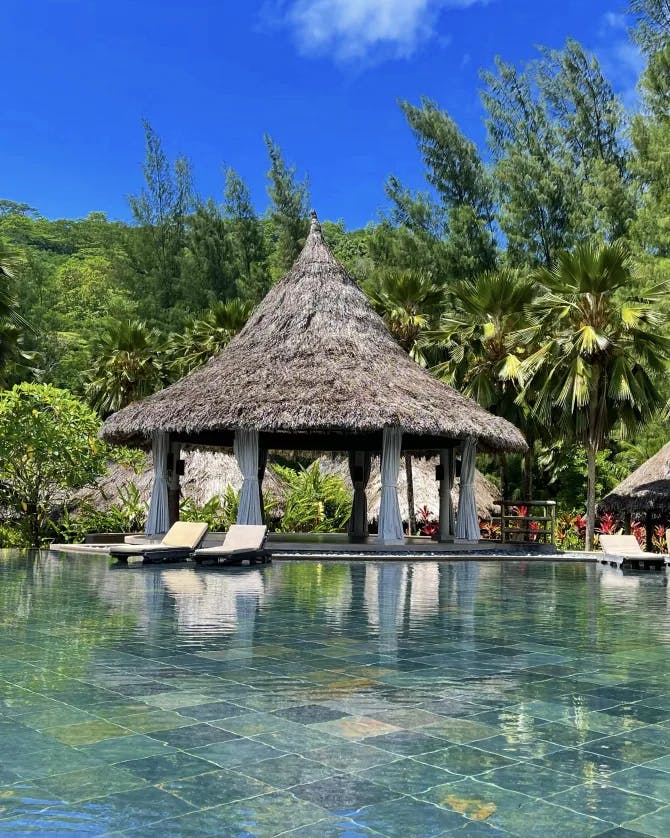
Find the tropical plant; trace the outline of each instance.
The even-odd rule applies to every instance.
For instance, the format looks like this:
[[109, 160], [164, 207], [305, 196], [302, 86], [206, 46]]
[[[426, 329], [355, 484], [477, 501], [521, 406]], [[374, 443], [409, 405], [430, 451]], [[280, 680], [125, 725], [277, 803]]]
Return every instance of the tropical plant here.
[[[526, 399], [520, 399], [519, 376], [522, 362], [532, 349], [532, 343], [519, 339], [529, 324], [528, 307], [535, 295], [535, 284], [530, 277], [511, 269], [500, 269], [454, 284], [451, 289], [452, 309], [441, 316], [438, 328], [428, 332], [420, 339], [420, 343], [433, 351], [438, 351], [446, 358], [433, 368], [435, 374], [491, 411], [504, 417], [522, 429], [529, 443], [529, 451], [524, 463], [524, 497], [532, 497], [532, 462], [533, 446], [541, 432]], [[509, 497], [506, 457], [501, 457], [501, 480], [503, 497]]]
[[239, 509], [240, 492], [235, 491], [233, 487], [229, 485], [222, 496], [214, 496], [203, 504], [198, 504], [193, 498], [184, 498], [180, 505], [180, 519], [186, 521], [192, 521], [207, 522], [211, 531], [225, 531], [236, 522], [238, 507]]
[[178, 376], [182, 376], [205, 363], [213, 356], [219, 353], [245, 325], [253, 308], [253, 303], [236, 298], [225, 302], [218, 303], [199, 318], [189, 320], [183, 329], [168, 338], [167, 353], [171, 359], [171, 368]]
[[534, 411], [540, 420], [548, 423], [557, 413], [564, 433], [584, 447], [587, 455], [587, 509], [586, 550], [593, 547], [596, 505], [596, 455], [616, 427], [624, 436], [650, 418], [664, 402], [656, 382], [667, 370], [667, 362], [670, 357], [670, 340], [660, 333], [658, 302], [667, 285], [637, 292], [632, 278], [629, 253], [623, 244], [600, 244], [582, 243], [571, 253], [562, 253], [553, 269], [539, 269], [535, 277], [542, 288], [533, 305], [534, 321], [526, 333], [539, 342], [539, 347], [522, 362], [522, 374], [526, 379], [525, 396], [533, 389]]
[[279, 529], [284, 532], [337, 532], [344, 531], [350, 516], [352, 497], [340, 475], [322, 473], [318, 462], [314, 462], [310, 467], [295, 469], [277, 464], [272, 465], [273, 470], [286, 483], [288, 490]]
[[90, 404], [104, 416], [148, 395], [160, 388], [163, 382], [164, 371], [160, 348], [161, 340], [159, 333], [140, 321], [107, 321], [103, 330], [91, 343], [91, 353], [95, 364], [88, 374], [86, 393]]
[[54, 508], [61, 505], [68, 493], [91, 482], [105, 472], [106, 446], [97, 438], [99, 419], [90, 409], [67, 392], [50, 386], [24, 383], [0, 394], [0, 486], [1, 502], [12, 510], [24, 532], [28, 544], [38, 547]]

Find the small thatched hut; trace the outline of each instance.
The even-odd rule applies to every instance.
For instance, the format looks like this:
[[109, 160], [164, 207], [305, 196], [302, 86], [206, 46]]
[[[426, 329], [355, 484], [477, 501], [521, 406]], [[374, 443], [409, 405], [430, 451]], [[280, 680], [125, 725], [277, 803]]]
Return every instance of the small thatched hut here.
[[244, 477], [239, 520], [246, 524], [261, 520], [260, 490], [267, 450], [348, 451], [355, 492], [352, 513], [352, 535], [366, 534], [365, 489], [370, 474], [370, 454], [382, 453], [383, 487], [379, 518], [379, 539], [390, 543], [403, 540], [397, 486], [400, 452], [441, 452], [443, 498], [449, 498], [454, 446], [462, 445], [462, 489], [456, 536], [478, 538], [474, 490], [474, 459], [477, 442], [491, 452], [525, 451], [525, 440], [515, 427], [439, 381], [412, 361], [396, 342], [359, 287], [326, 246], [315, 214], [302, 252], [287, 275], [271, 289], [242, 330], [219, 355], [175, 384], [108, 417], [101, 434], [108, 442], [153, 448], [155, 472], [148, 531], [159, 532], [169, 523], [168, 482], [175, 494], [178, 468], [169, 469], [178, 445], [233, 447]]
[[670, 523], [670, 441], [659, 450], [659, 451], [640, 466], [600, 501], [599, 508], [600, 513], [611, 512], [626, 521], [635, 516], [645, 520], [648, 541], [650, 540], [654, 524], [662, 524], [666, 526]]

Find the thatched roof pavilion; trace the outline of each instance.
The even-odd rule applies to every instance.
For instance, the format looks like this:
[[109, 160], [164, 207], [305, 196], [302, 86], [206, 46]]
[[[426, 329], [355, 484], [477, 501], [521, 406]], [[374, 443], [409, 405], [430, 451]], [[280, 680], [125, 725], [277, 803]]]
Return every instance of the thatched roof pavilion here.
[[622, 518], [629, 516], [650, 516], [657, 521], [666, 523], [670, 522], [670, 441], [654, 455], [640, 466], [603, 498], [599, 505], [600, 512], [611, 512]]
[[[415, 364], [396, 342], [359, 287], [326, 246], [315, 214], [302, 252], [287, 275], [272, 288], [241, 331], [217, 357], [176, 383], [108, 417], [101, 434], [108, 442], [154, 448], [157, 481], [161, 476], [160, 495], [166, 494], [169, 446], [179, 444], [231, 447], [234, 442], [245, 479], [242, 520], [256, 520], [260, 514], [257, 489], [250, 484], [262, 477], [263, 452], [270, 450], [349, 451], [359, 500], [369, 473], [369, 453], [385, 452], [387, 469], [383, 481], [387, 495], [380, 514], [380, 534], [386, 541], [398, 540], [397, 481], [399, 451], [445, 452], [464, 442], [463, 467], [469, 475], [474, 472], [474, 444], [479, 443], [491, 452], [524, 451], [525, 439], [513, 425], [483, 409]], [[467, 490], [467, 503], [474, 508], [474, 493]]]

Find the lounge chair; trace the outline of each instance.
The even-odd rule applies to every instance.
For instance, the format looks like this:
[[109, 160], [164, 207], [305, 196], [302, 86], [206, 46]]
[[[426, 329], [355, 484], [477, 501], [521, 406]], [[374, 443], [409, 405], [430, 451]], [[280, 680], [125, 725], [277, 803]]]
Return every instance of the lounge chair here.
[[141, 558], [147, 562], [178, 561], [187, 559], [203, 540], [208, 528], [208, 524], [200, 522], [187, 522], [177, 521], [169, 530], [160, 542], [152, 543], [127, 543], [120, 545], [115, 545], [110, 548], [110, 555], [120, 561], [126, 561], [131, 557]]
[[643, 551], [634, 535], [620, 535], [600, 535], [600, 544], [604, 555], [602, 561], [613, 566], [623, 568], [650, 569], [662, 569], [666, 563], [663, 555]]
[[232, 525], [226, 533], [223, 545], [195, 550], [194, 560], [200, 564], [239, 564], [246, 561], [250, 564], [263, 563], [270, 559], [271, 553], [265, 547], [267, 535], [267, 527], [263, 525]]

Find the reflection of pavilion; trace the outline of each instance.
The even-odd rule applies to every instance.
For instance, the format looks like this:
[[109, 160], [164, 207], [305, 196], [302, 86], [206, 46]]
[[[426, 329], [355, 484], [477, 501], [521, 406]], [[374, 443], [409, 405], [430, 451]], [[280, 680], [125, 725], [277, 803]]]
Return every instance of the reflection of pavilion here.
[[400, 563], [368, 564], [365, 569], [364, 598], [369, 627], [378, 634], [381, 654], [393, 654], [397, 652], [399, 632], [404, 629], [410, 633], [426, 621], [434, 617], [447, 607], [455, 608], [461, 627], [462, 636], [473, 636], [476, 599], [479, 580], [479, 564], [467, 562], [448, 564], [426, 562], [409, 564]]
[[242, 572], [218, 572], [205, 573], [189, 569], [167, 569], [160, 572], [161, 581], [169, 595], [174, 599], [178, 633], [183, 634], [194, 633], [199, 636], [235, 635], [243, 646], [252, 642], [255, 624], [256, 614], [265, 594], [263, 578], [261, 570], [246, 570]]

